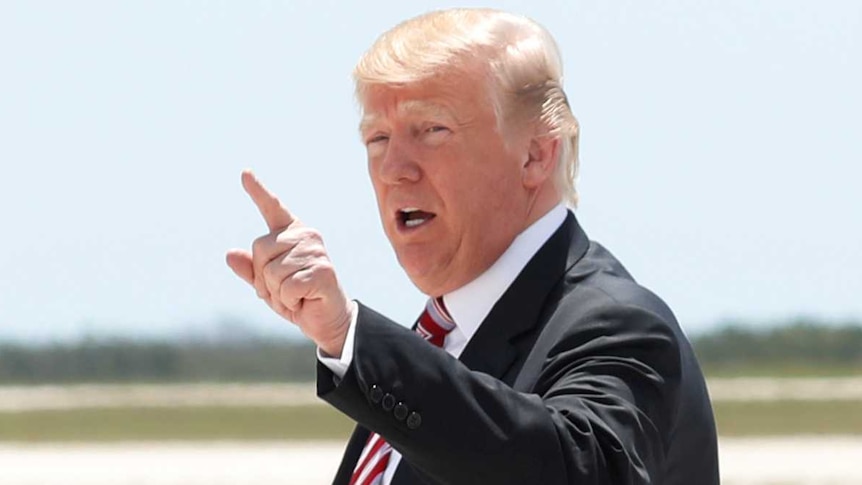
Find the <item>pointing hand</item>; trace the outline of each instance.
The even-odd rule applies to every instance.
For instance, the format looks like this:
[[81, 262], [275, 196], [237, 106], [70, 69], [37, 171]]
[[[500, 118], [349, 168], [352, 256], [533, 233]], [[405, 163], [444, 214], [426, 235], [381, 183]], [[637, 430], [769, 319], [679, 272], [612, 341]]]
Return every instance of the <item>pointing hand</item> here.
[[257, 207], [268, 227], [269, 233], [254, 240], [251, 252], [239, 249], [229, 250], [226, 257], [228, 266], [241, 278], [254, 287], [257, 293], [276, 313], [293, 322], [328, 355], [336, 357], [340, 356], [347, 330], [356, 307], [346, 296], [341, 288], [319, 232], [302, 224], [280, 201], [277, 197], [264, 187], [251, 171], [247, 170], [242, 173], [242, 185]]

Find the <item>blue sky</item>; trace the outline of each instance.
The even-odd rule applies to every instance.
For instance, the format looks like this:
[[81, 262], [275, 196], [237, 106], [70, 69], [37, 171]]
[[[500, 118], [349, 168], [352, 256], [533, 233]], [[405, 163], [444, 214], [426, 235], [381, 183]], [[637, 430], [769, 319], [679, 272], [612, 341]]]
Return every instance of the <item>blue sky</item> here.
[[[266, 228], [239, 184], [240, 170], [251, 166], [299, 217], [322, 231], [348, 294], [408, 324], [425, 300], [403, 275], [381, 230], [356, 128], [358, 118], [349, 75], [355, 61], [379, 34], [405, 18], [449, 4], [439, 2], [211, 1], [106, 2], [12, 2], [0, 6], [0, 338], [48, 341], [93, 334], [154, 335], [207, 331], [234, 319], [274, 333], [292, 333], [223, 263], [225, 249], [247, 245]], [[835, 320], [862, 318], [862, 145], [858, 134], [862, 109], [862, 4], [855, 1], [603, 1], [479, 2], [525, 14], [545, 25], [556, 38], [564, 55], [567, 94], [582, 125], [581, 221], [590, 236], [610, 248], [639, 280], [668, 301], [688, 332], [699, 332], [731, 317], [763, 323], [801, 314]]]

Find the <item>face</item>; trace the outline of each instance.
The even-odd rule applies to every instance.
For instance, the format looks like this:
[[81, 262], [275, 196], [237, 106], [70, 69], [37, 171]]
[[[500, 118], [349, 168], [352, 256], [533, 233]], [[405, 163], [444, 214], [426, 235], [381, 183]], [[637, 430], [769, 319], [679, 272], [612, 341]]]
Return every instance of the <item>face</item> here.
[[493, 264], [524, 228], [529, 209], [530, 192], [522, 181], [522, 167], [528, 154], [529, 140], [507, 132], [505, 142], [498, 130], [494, 112], [481, 78], [462, 75], [438, 77], [406, 86], [375, 85], [368, 88], [363, 98], [364, 114], [361, 131], [368, 155], [368, 166], [384, 229], [403, 268], [417, 287], [429, 296], [438, 296], [456, 289], [473, 280]]

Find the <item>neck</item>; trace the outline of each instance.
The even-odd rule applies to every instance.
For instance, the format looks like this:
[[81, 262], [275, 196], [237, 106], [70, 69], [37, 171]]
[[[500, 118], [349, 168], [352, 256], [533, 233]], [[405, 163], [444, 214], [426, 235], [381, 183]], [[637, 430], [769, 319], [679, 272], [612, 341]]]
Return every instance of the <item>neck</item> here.
[[523, 225], [520, 230], [521, 232], [534, 223], [556, 206], [562, 202], [562, 199], [554, 187], [545, 186], [540, 189], [530, 196]]

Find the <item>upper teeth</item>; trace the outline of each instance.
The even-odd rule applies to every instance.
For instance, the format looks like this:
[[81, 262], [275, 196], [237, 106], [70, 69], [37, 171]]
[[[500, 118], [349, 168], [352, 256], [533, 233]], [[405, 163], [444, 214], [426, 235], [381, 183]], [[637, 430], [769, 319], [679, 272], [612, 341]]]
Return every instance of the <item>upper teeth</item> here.
[[409, 218], [410, 214], [411, 214], [420, 210], [417, 208], [410, 207], [399, 210], [401, 213], [405, 215], [404, 222], [405, 226], [410, 227], [415, 227], [427, 221], [426, 217]]

